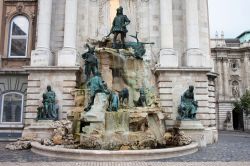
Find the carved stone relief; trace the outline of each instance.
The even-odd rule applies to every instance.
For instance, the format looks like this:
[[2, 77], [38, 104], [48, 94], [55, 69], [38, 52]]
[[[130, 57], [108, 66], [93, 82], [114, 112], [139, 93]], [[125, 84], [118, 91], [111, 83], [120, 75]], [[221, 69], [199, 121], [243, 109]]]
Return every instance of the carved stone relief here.
[[230, 60], [230, 66], [231, 70], [235, 72], [236, 71], [238, 70], [240, 66], [239, 65], [239, 61], [236, 59], [232, 59], [234, 60]]

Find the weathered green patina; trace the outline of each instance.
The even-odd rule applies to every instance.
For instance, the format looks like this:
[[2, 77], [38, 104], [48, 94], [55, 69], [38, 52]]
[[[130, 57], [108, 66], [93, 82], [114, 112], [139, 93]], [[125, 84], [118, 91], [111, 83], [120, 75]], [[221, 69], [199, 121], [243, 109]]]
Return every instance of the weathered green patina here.
[[109, 94], [109, 91], [108, 91], [106, 83], [105, 83], [101, 77], [101, 75], [98, 71], [97, 73], [95, 73], [94, 77], [90, 78], [90, 79], [87, 83], [87, 88], [89, 89], [90, 93], [89, 92], [90, 98], [88, 104], [88, 105], [84, 110], [84, 111], [88, 111], [92, 108], [91, 107], [94, 103], [94, 99], [96, 94], [99, 93], [104, 93]]
[[50, 85], [48, 85], [47, 88], [47, 92], [45, 93], [43, 93], [43, 102], [42, 100], [43, 106], [37, 108], [38, 112], [37, 113], [37, 120], [58, 120], [58, 108], [55, 103], [55, 100], [56, 96], [54, 90], [53, 92]]
[[190, 85], [188, 91], [187, 89], [181, 97], [181, 103], [178, 108], [179, 117], [178, 115], [177, 119], [181, 120], [192, 119], [196, 119], [196, 114], [198, 106], [198, 102], [194, 100], [194, 96], [193, 89], [194, 91], [194, 86]]
[[134, 51], [134, 57], [137, 59], [143, 59], [142, 57], [144, 56], [146, 52], [145, 45], [146, 44], [155, 44], [152, 42], [147, 43], [145, 42], [140, 42], [138, 38], [138, 33], [137, 31], [135, 36], [131, 35], [130, 36], [136, 39], [136, 42], [130, 42], [126, 43], [126, 48], [132, 48]]
[[105, 36], [107, 37], [111, 34], [114, 34], [113, 43], [113, 48], [117, 49], [121, 49], [120, 48], [117, 44], [117, 38], [120, 33], [121, 38], [122, 46], [121, 48], [125, 48], [125, 40], [124, 40], [126, 36], [126, 34], [128, 31], [126, 27], [130, 22], [130, 21], [127, 16], [123, 14], [123, 9], [124, 8], [120, 7], [118, 8], [117, 9], [117, 13], [113, 21], [111, 30], [109, 35]]
[[98, 72], [98, 60], [96, 56], [95, 55], [95, 47], [91, 48], [87, 43], [86, 45], [88, 49], [88, 51], [87, 52], [82, 54], [82, 57], [85, 61], [85, 73], [87, 78], [85, 79], [88, 80], [89, 80], [91, 73], [94, 75]]
[[145, 90], [144, 88], [140, 88], [139, 90], [140, 96], [138, 100], [135, 105], [138, 107], [146, 107], [147, 105], [146, 97]]
[[117, 112], [119, 108], [119, 99], [118, 95], [114, 92], [111, 91], [110, 93], [109, 100], [109, 106], [108, 111], [110, 112], [115, 111], [113, 112]]

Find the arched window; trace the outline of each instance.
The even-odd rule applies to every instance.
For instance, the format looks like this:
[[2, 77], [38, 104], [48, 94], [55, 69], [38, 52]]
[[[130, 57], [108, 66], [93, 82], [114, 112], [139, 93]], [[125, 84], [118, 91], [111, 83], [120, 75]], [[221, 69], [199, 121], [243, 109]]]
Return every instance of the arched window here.
[[23, 105], [23, 94], [15, 92], [11, 92], [3, 94], [1, 104], [1, 123], [22, 123]]
[[26, 57], [27, 53], [28, 37], [29, 27], [29, 23], [28, 19], [24, 16], [18, 15], [13, 18], [10, 24], [9, 38], [9, 42], [8, 57], [19, 58]]

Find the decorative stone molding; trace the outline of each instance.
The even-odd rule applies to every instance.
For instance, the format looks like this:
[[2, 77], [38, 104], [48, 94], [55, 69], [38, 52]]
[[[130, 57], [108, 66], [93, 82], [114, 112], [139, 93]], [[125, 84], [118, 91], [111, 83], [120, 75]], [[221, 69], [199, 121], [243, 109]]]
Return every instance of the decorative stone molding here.
[[240, 97], [239, 84], [240, 83], [236, 80], [235, 80], [233, 81], [232, 82], [232, 95], [235, 99], [236, 98]]
[[230, 66], [231, 70], [235, 72], [236, 71], [240, 68], [240, 67], [239, 63], [237, 59], [234, 59], [230, 60]]
[[22, 13], [24, 8], [24, 4], [20, 2], [18, 3], [17, 3], [16, 7], [17, 13]]
[[[19, 76], [7, 76], [5, 75], [11, 72], [4, 71], [3, 76], [0, 72], [0, 94], [2, 94], [6, 92], [12, 91], [16, 91], [22, 93], [22, 94], [26, 94], [27, 88], [27, 77], [28, 73], [22, 72], [24, 73], [20, 73], [19, 72]], [[13, 70], [11, 73], [14, 73]], [[21, 77], [20, 75], [21, 74]]]
[[230, 77], [230, 81], [235, 80], [240, 80], [240, 76], [238, 75], [231, 75]]

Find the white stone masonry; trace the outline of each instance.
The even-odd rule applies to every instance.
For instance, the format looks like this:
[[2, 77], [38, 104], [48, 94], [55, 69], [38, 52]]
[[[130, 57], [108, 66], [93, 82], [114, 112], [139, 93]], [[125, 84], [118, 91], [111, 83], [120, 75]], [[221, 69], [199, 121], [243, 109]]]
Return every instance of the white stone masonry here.
[[65, 17], [64, 36], [64, 44], [63, 49], [58, 52], [58, 58], [57, 65], [60, 66], [76, 66], [77, 62], [76, 42], [77, 21], [77, 0], [66, 0], [65, 11]]
[[50, 51], [50, 42], [51, 24], [52, 4], [52, 0], [39, 0], [39, 7], [38, 18], [37, 29], [38, 27], [37, 36], [37, 42], [36, 49], [32, 51], [31, 56], [31, 66], [51, 66], [53, 62], [52, 55]]
[[161, 40], [161, 46], [160, 57], [159, 62], [161, 67], [178, 67], [178, 57], [176, 53], [173, 48], [174, 47], [173, 42], [173, 21], [172, 0], [160, 0], [160, 20]]
[[205, 57], [200, 49], [200, 45], [199, 26], [199, 15], [198, 6], [198, 0], [186, 0], [186, 23], [187, 45], [186, 60], [187, 66], [194, 67], [206, 67]]

